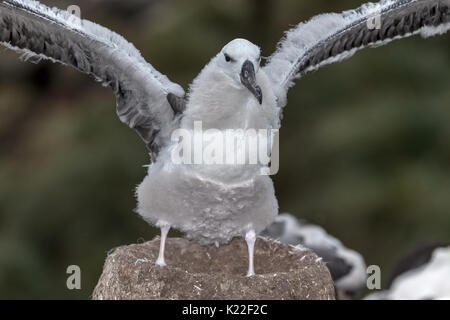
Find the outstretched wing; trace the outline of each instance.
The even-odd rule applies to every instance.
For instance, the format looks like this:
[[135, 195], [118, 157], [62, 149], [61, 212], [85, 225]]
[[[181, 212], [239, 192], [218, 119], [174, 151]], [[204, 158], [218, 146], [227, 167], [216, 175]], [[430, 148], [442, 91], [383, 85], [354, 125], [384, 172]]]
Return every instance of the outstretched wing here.
[[444, 33], [450, 29], [450, 0], [383, 0], [378, 3], [368, 3], [355, 10], [347, 11], [340, 14], [333, 13], [316, 16], [307, 22], [301, 23], [287, 32], [285, 38], [279, 43], [277, 51], [270, 57], [264, 69], [272, 83], [281, 108], [285, 106], [287, 91], [293, 85], [293, 81], [308, 72], [324, 65], [339, 61], [352, 56], [355, 52], [366, 47], [383, 45], [393, 40], [419, 34], [425, 37]]
[[47, 59], [70, 66], [92, 76], [103, 84], [110, 87], [116, 95], [117, 103], [117, 113], [121, 121], [137, 131], [150, 150], [153, 161], [160, 150], [167, 142], [173, 129], [177, 126], [177, 118], [166, 97], [170, 93], [180, 97], [184, 96], [184, 90], [179, 86], [160, 73], [144, 60], [139, 52], [133, 45], [117, 34], [101, 26], [86, 20], [81, 20], [67, 12], [53, 8], [49, 8], [34, 0], [0, 0], [0, 44], [17, 51], [23, 52], [25, 58], [34, 57]]

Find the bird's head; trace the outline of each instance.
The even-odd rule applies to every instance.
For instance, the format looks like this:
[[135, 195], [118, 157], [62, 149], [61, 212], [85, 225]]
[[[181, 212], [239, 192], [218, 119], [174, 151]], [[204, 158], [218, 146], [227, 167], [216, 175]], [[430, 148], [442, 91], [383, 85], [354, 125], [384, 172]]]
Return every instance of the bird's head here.
[[222, 72], [227, 76], [232, 79], [236, 85], [245, 87], [247, 89], [253, 94], [261, 105], [263, 99], [261, 87], [257, 84], [256, 77], [256, 73], [259, 71], [261, 58], [260, 52], [260, 48], [252, 43], [244, 39], [235, 39], [223, 47], [217, 58], [217, 63]]

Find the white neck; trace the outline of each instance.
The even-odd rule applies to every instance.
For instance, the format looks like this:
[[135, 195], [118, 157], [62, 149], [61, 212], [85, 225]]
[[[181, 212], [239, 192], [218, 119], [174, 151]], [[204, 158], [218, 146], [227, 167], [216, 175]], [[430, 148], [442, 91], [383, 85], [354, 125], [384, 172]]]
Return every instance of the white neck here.
[[220, 130], [229, 129], [244, 129], [253, 128], [258, 129], [277, 126], [278, 116], [278, 109], [276, 106], [275, 97], [270, 89], [267, 77], [261, 69], [256, 73], [257, 80], [263, 91], [263, 103], [261, 106], [256, 99], [248, 89], [236, 83], [223, 73], [212, 67], [213, 61], [206, 66], [194, 81], [191, 87], [188, 104], [181, 125], [184, 128], [192, 128], [195, 121], [202, 121], [203, 129], [215, 128]]

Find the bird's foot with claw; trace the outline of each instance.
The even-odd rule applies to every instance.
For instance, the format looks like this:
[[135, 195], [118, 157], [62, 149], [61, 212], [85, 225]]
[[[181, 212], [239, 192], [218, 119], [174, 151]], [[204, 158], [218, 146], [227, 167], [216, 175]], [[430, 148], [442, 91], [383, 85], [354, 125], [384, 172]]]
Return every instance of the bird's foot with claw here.
[[255, 276], [255, 272], [254, 271], [252, 272], [249, 271], [246, 276], [247, 277], [251, 277]]
[[155, 264], [159, 266], [164, 267], [167, 265], [164, 259], [160, 257], [158, 257], [158, 258], [155, 263]]

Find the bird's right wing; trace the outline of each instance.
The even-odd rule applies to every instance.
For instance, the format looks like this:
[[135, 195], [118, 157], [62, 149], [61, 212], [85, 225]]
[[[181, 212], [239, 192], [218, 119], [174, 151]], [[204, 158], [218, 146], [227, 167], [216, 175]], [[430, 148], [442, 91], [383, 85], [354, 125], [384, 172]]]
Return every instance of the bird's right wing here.
[[116, 95], [117, 105], [117, 113], [121, 121], [137, 131], [148, 147], [154, 161], [160, 149], [169, 142], [172, 130], [177, 126], [177, 117], [166, 96], [170, 93], [180, 97], [184, 96], [184, 90], [178, 85], [172, 82], [144, 60], [139, 52], [133, 45], [117, 34], [108, 29], [86, 20], [79, 19], [65, 11], [54, 8], [49, 8], [37, 1], [29, 0], [0, 0], [0, 44], [17, 51], [24, 53], [25, 58], [35, 57], [49, 60], [73, 67], [84, 73], [91, 75], [103, 84], [110, 87]]
[[288, 89], [294, 85], [294, 80], [301, 77], [308, 72], [328, 64], [340, 61], [351, 56], [357, 51], [367, 47], [373, 47], [383, 45], [391, 41], [420, 33], [424, 37], [444, 33], [450, 29], [450, 0], [382, 0], [377, 3], [368, 3], [357, 9], [344, 12], [339, 14], [333, 13], [319, 15], [304, 23], [299, 24], [287, 32], [285, 38], [280, 41], [277, 51], [270, 57], [264, 69], [271, 82], [279, 102], [279, 107], [284, 107]]

